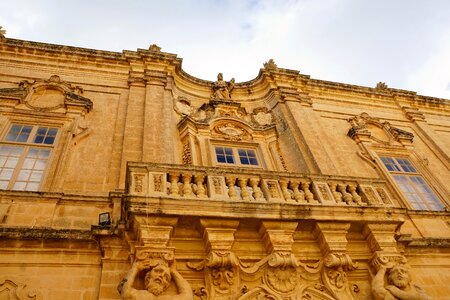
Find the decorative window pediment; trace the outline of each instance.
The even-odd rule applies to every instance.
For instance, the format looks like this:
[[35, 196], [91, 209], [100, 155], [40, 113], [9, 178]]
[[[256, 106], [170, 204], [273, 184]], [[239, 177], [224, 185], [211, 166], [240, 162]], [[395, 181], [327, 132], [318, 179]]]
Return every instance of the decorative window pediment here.
[[22, 108], [38, 111], [48, 111], [64, 113], [68, 111], [75, 113], [84, 114], [92, 110], [93, 104], [91, 100], [82, 96], [83, 91], [81, 87], [73, 86], [69, 83], [62, 81], [59, 76], [53, 75], [47, 80], [37, 80], [33, 82], [25, 81], [20, 82], [17, 88], [6, 88], [0, 89], [0, 98], [2, 100], [2, 105], [13, 105], [17, 108]]
[[412, 143], [414, 136], [412, 133], [403, 130], [392, 126], [389, 122], [385, 121], [383, 122], [378, 118], [372, 117], [365, 113], [351, 118], [347, 121], [352, 125], [348, 132], [348, 136], [357, 141], [376, 143], [386, 146], [406, 146]]
[[[278, 161], [276, 142], [278, 136], [275, 123], [275, 119], [271, 111], [264, 107], [254, 109], [250, 114], [237, 102], [214, 99], [197, 108], [192, 107], [188, 99], [180, 97], [174, 102], [174, 110], [180, 115], [181, 119], [177, 125], [183, 147], [182, 163], [211, 165], [220, 164], [238, 165], [250, 167], [265, 167], [274, 168], [266, 162]], [[234, 158], [231, 163], [217, 153], [217, 147], [229, 148]], [[275, 154], [277, 158], [268, 158]], [[255, 163], [249, 163], [255, 159]]]

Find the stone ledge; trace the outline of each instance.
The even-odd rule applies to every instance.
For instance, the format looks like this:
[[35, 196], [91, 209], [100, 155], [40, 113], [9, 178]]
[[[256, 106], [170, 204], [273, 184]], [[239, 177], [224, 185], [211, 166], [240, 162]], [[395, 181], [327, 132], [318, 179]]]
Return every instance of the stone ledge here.
[[63, 239], [86, 240], [94, 240], [90, 230], [63, 229], [46, 228], [46, 227], [37, 228], [17, 227], [0, 227], [0, 238], [13, 238], [36, 239]]

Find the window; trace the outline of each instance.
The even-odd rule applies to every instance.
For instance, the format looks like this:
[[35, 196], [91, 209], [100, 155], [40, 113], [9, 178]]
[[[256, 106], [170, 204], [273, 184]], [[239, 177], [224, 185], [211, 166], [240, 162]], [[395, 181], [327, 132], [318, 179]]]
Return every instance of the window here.
[[428, 184], [425, 181], [421, 175], [411, 163], [408, 159], [404, 158], [386, 157], [381, 157], [381, 160], [396, 182], [414, 209], [421, 210], [436, 210], [434, 211], [442, 210], [444, 207]]
[[258, 161], [255, 149], [245, 148], [241, 148], [221, 146], [215, 146], [216, 159], [218, 163], [225, 164], [230, 164], [246, 166], [260, 166]]
[[18, 124], [13, 124], [0, 145], [0, 189], [24, 190], [31, 191], [37, 191], [41, 182], [57, 135], [58, 129], [49, 127]]

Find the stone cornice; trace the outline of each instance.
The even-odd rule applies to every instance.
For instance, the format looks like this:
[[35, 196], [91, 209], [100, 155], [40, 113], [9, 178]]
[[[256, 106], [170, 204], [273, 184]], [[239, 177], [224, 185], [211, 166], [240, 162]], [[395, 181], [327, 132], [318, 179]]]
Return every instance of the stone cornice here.
[[[34, 49], [34, 52], [23, 52], [27, 55], [39, 55], [46, 54], [51, 57], [59, 54], [65, 57], [83, 57], [89, 60], [96, 61], [101, 58], [111, 63], [116, 63], [126, 64], [132, 61], [150, 62], [167, 64], [175, 66], [175, 73], [183, 79], [208, 89], [213, 81], [203, 80], [195, 77], [182, 70], [182, 59], [177, 57], [177, 55], [152, 49], [138, 49], [135, 51], [124, 50], [120, 52], [90, 49], [85, 48], [37, 42], [6, 38], [0, 43], [0, 48], [7, 49], [8, 47]], [[411, 102], [418, 106], [437, 107], [450, 106], [450, 102], [446, 99], [419, 95], [415, 92], [391, 88], [374, 88], [316, 79], [311, 79], [309, 75], [300, 74], [299, 71], [280, 68], [276, 67], [270, 68], [262, 68], [254, 79], [244, 82], [236, 83], [236, 89], [246, 89], [253, 88], [267, 80], [277, 82], [283, 82], [286, 80], [295, 85], [300, 85], [304, 92], [308, 93], [310, 89], [319, 88], [325, 88], [342, 92], [350, 92], [363, 95], [366, 97], [372, 95], [394, 101], [398, 97], [404, 98], [403, 101]]]

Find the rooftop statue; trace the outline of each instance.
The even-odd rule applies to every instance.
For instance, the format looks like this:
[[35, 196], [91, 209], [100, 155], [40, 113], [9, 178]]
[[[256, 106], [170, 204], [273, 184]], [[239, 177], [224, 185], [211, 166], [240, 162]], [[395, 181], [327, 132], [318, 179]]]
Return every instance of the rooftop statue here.
[[236, 79], [232, 78], [229, 83], [223, 80], [223, 75], [224, 74], [220, 73], [217, 76], [217, 81], [214, 82], [212, 86], [213, 93], [212, 97], [213, 99], [217, 99], [230, 100], [231, 98], [231, 92], [233, 89], [235, 84], [235, 80]]

